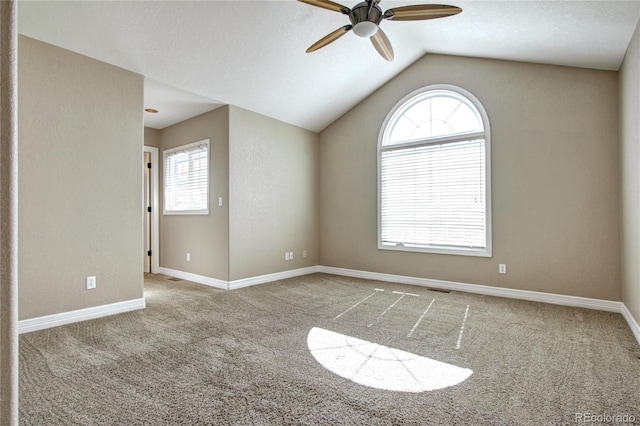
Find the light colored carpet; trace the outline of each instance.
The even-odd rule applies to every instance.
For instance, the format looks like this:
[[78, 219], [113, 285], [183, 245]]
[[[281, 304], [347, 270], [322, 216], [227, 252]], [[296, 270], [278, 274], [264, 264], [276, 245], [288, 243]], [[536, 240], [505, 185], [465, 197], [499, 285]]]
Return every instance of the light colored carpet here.
[[[147, 309], [21, 335], [20, 340], [20, 422], [24, 425], [168, 425], [173, 424], [196, 425], [445, 425], [466, 424], [509, 425], [576, 424], [576, 413], [634, 416], [640, 424], [640, 349], [623, 318], [618, 314], [459, 293], [441, 293], [424, 288], [318, 274], [231, 291], [222, 291], [184, 281], [175, 283], [162, 276], [147, 275], [145, 285]], [[433, 386], [416, 360], [441, 363], [473, 371], [465, 381], [442, 389], [420, 392], [389, 391], [357, 383], [351, 379], [373, 380], [373, 385], [405, 382]], [[312, 329], [312, 336], [344, 336], [333, 352], [328, 341], [308, 341]], [[332, 359], [347, 378], [328, 370], [315, 358]], [[313, 356], [308, 346], [323, 346]]]

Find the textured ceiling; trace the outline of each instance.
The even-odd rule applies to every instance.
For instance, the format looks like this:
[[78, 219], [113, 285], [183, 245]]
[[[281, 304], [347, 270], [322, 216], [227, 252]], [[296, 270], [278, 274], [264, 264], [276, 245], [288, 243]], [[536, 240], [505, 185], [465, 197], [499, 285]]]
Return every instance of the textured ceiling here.
[[[162, 110], [155, 117], [145, 114], [145, 125], [161, 128], [178, 120], [210, 110], [221, 104], [230, 104], [266, 115], [313, 131], [321, 130], [427, 52], [614, 70], [619, 67], [640, 15], [640, 1], [483, 1], [442, 1], [463, 8], [462, 14], [442, 19], [414, 22], [385, 21], [381, 24], [395, 49], [395, 60], [390, 63], [380, 58], [368, 40], [348, 34], [332, 44], [312, 54], [305, 54], [306, 48], [328, 33], [348, 23], [346, 16], [291, 0], [273, 1], [70, 1], [19, 1], [19, 33], [141, 74], [150, 80], [145, 83], [145, 106]], [[382, 9], [423, 2], [383, 0]], [[357, 2], [343, 1], [352, 8]]]

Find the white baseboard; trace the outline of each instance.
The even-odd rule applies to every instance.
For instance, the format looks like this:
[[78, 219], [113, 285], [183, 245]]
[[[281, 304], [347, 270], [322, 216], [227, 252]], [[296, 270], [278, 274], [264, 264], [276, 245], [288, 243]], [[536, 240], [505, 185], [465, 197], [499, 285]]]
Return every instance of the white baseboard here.
[[66, 312], [39, 317], [18, 321], [18, 333], [20, 334], [49, 328], [82, 321], [99, 318], [145, 308], [145, 298], [140, 298], [126, 301]]
[[621, 302], [540, 292], [496, 287], [491, 286], [445, 281], [373, 272], [321, 266], [320, 272], [351, 277], [406, 284], [445, 290], [457, 291], [492, 296], [547, 303], [621, 313]]
[[[421, 278], [325, 266], [313, 266], [231, 281], [226, 281], [162, 267], [158, 268], [158, 273], [221, 289], [230, 290], [316, 273], [322, 273], [388, 282], [413, 285], [438, 289], [464, 292], [477, 294], [546, 303], [614, 312], [622, 314], [640, 345], [640, 326], [623, 302], [523, 290]], [[24, 320], [18, 322], [18, 333], [20, 334], [62, 325], [145, 308], [145, 299], [141, 298], [127, 301]]]
[[318, 272], [344, 276], [413, 285], [438, 289], [457, 291], [492, 296], [523, 300], [605, 311], [613, 312], [622, 314], [639, 344], [640, 344], [640, 326], [623, 302], [539, 292], [496, 287], [413, 277], [356, 270], [323, 266], [318, 266]]
[[213, 287], [226, 290], [229, 289], [229, 285], [228, 281], [213, 278], [186, 272], [163, 267], [159, 267], [157, 273], [167, 275], [173, 277], [178, 278]]
[[322, 273], [388, 282], [413, 285], [437, 289], [465, 292], [469, 293], [567, 306], [591, 309], [619, 313], [623, 315], [636, 339], [640, 344], [640, 327], [627, 308], [622, 302], [533, 291], [513, 289], [482, 285], [430, 279], [382, 273], [317, 265], [319, 266], [314, 266], [230, 281], [220, 280], [166, 268], [159, 268], [159, 273], [222, 289], [232, 290], [294, 277], [317, 273]]
[[291, 270], [268, 274], [243, 279], [235, 280], [229, 282], [229, 289], [231, 290], [275, 281], [283, 279], [291, 278], [320, 272], [320, 266], [313, 266], [309, 267]]
[[306, 275], [319, 272], [319, 266], [310, 267], [284, 271], [241, 279], [230, 281], [221, 280], [163, 267], [158, 268], [158, 273], [162, 274], [221, 289], [232, 290], [288, 278]]
[[623, 302], [621, 313], [627, 322], [631, 330], [640, 345], [640, 326], [626, 306]]

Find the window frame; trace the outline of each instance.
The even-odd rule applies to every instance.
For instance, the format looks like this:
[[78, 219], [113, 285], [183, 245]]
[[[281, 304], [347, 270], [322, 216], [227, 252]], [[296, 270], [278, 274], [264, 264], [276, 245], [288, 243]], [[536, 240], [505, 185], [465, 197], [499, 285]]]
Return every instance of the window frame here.
[[[211, 166], [210, 158], [211, 154], [210, 145], [210, 139], [204, 139], [199, 141], [183, 145], [163, 151], [163, 185], [162, 189], [163, 201], [163, 215], [208, 215], [210, 208], [210, 194]], [[206, 184], [206, 206], [204, 209], [194, 210], [167, 210], [167, 179], [168, 175], [167, 170], [167, 158], [173, 153], [181, 151], [186, 151], [205, 144], [207, 153], [206, 158], [207, 165]]]
[[[485, 109], [478, 99], [468, 91], [458, 86], [447, 84], [435, 84], [420, 88], [410, 93], [397, 102], [387, 115], [381, 127], [378, 138], [377, 151], [377, 234], [378, 250], [384, 250], [425, 253], [483, 257], [492, 257], [492, 233], [491, 160], [491, 136], [489, 119]], [[484, 136], [485, 186], [485, 248], [475, 248], [449, 247], [433, 245], [426, 245], [416, 246], [383, 244], [382, 236], [382, 153], [386, 151], [433, 144], [477, 139]], [[483, 131], [470, 132], [412, 140], [407, 142], [384, 145], [385, 139], [399, 112], [403, 112], [406, 106], [409, 107], [430, 92], [449, 92], [459, 99], [463, 97], [476, 109], [480, 116], [484, 127]]]

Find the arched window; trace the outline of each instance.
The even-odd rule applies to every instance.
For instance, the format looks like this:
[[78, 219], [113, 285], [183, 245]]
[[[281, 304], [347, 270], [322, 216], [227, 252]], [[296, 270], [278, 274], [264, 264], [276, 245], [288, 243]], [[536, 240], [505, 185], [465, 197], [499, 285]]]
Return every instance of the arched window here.
[[378, 148], [378, 201], [379, 249], [387, 249], [491, 257], [490, 141], [489, 122], [483, 107], [475, 97], [463, 89], [448, 85], [438, 85], [424, 88], [412, 93], [399, 102], [388, 115], [380, 132]]

